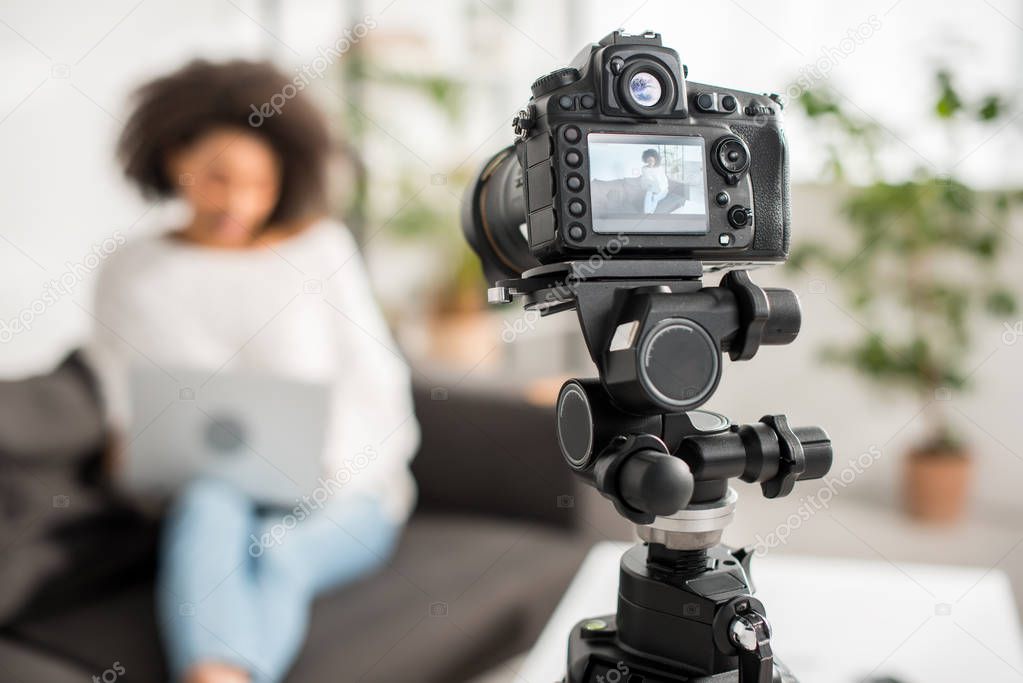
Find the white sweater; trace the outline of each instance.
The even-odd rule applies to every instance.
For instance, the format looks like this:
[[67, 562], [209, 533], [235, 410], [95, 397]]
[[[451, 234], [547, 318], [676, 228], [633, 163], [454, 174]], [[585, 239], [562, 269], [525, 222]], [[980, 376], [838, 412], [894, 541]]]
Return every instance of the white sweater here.
[[645, 190], [649, 192], [661, 193], [668, 192], [669, 184], [664, 166], [643, 166], [641, 170], [643, 186]]
[[379, 494], [397, 521], [406, 519], [414, 503], [416, 489], [407, 465], [418, 447], [419, 431], [413, 412], [409, 368], [403, 360], [374, 301], [362, 260], [346, 227], [324, 219], [288, 240], [249, 250], [211, 249], [160, 236], [133, 241], [108, 257], [99, 276], [94, 307], [95, 331], [87, 355], [98, 376], [112, 426], [124, 433], [129, 422], [128, 371], [132, 364], [222, 372], [254, 370], [306, 381], [327, 383], [333, 390], [323, 456], [325, 476], [349, 468], [358, 454], [375, 453], [366, 466], [366, 457], [359, 457], [360, 468], [333, 498], [356, 491]]

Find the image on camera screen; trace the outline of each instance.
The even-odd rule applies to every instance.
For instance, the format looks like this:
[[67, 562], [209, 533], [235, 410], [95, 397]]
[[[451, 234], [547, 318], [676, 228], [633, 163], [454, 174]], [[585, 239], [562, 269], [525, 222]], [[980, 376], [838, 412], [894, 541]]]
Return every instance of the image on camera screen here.
[[704, 140], [697, 136], [682, 136], [591, 133], [587, 136], [589, 158], [590, 194], [594, 232], [606, 233], [707, 234], [709, 227], [709, 215], [707, 209]]

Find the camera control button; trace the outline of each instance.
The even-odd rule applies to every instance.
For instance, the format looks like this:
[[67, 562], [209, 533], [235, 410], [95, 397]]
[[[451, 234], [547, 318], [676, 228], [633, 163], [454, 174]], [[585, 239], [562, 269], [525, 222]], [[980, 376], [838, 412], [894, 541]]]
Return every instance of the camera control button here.
[[731, 244], [732, 240], [731, 235], [723, 233], [719, 235], [718, 241], [721, 246], [727, 246]]
[[715, 201], [720, 206], [724, 206], [728, 204], [730, 200], [730, 197], [728, 193], [724, 191], [722, 191], [716, 194]]
[[575, 102], [574, 98], [568, 95], [562, 95], [558, 100], [559, 105], [562, 109], [569, 110], [573, 110], [575, 107]]
[[586, 211], [586, 206], [581, 200], [575, 199], [569, 202], [568, 207], [569, 213], [576, 217], [579, 217], [584, 215]]
[[709, 93], [702, 93], [697, 96], [696, 101], [697, 108], [703, 111], [713, 111], [715, 104], [713, 95]]
[[581, 224], [575, 223], [570, 226], [568, 232], [570, 239], [576, 241], [580, 241], [584, 238], [586, 234], [586, 230]]
[[574, 192], [580, 191], [584, 185], [583, 179], [580, 175], [573, 173], [568, 176], [566, 180], [566, 185], [568, 189]]
[[596, 100], [594, 96], [589, 94], [584, 94], [580, 99], [580, 104], [582, 108], [587, 109], [592, 109], [596, 104]]
[[735, 111], [737, 108], [737, 102], [735, 97], [731, 95], [724, 95], [720, 100], [720, 105], [723, 110], [730, 113]]
[[565, 163], [572, 167], [577, 167], [581, 165], [582, 161], [582, 156], [579, 151], [575, 150], [570, 150], [564, 155]]
[[711, 156], [711, 160], [717, 171], [723, 175], [729, 184], [733, 185], [737, 184], [740, 178], [748, 169], [750, 165], [750, 154], [748, 149], [741, 139], [733, 136], [726, 136], [719, 139], [715, 144]]
[[612, 73], [616, 75], [620, 73], [623, 69], [625, 65], [625, 61], [620, 57], [615, 57], [611, 59], [609, 65]]
[[743, 228], [749, 225], [752, 219], [752, 211], [745, 207], [737, 205], [728, 210], [727, 216], [729, 224], [734, 228]]
[[573, 144], [577, 142], [581, 139], [581, 133], [580, 129], [574, 126], [570, 126], [565, 128], [563, 132], [563, 136], [566, 141]]

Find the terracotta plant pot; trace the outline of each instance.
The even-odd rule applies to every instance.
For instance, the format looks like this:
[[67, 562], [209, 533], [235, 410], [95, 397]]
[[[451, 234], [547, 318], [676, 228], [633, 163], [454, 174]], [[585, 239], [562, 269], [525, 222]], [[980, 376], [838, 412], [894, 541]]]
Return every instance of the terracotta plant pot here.
[[964, 450], [937, 452], [931, 450], [915, 450], [907, 456], [904, 477], [904, 497], [908, 512], [915, 518], [928, 522], [950, 524], [961, 519], [965, 510], [972, 469], [972, 460]]

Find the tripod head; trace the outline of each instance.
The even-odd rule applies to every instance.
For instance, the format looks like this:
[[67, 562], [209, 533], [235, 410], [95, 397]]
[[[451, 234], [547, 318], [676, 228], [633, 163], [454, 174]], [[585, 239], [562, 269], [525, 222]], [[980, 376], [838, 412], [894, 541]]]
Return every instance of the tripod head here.
[[619, 606], [614, 622], [599, 620], [599, 629], [584, 625], [570, 637], [568, 682], [601, 680], [600, 667], [630, 651], [670, 664], [675, 676], [642, 680], [721, 681], [720, 672], [734, 672], [741, 683], [776, 683], [794, 680], [773, 659], [765, 608], [752, 594], [749, 550], [734, 551], [719, 545], [723, 530], [733, 517], [737, 496], [728, 479], [759, 483], [767, 499], [790, 494], [796, 481], [824, 477], [832, 463], [831, 441], [820, 427], [791, 427], [785, 415], [766, 415], [754, 424], [734, 425], [723, 415], [699, 409], [712, 395], [720, 380], [725, 352], [735, 361], [752, 359], [762, 344], [787, 344], [797, 336], [801, 319], [798, 299], [790, 290], [758, 288], [744, 271], [728, 271], [717, 286], [702, 286], [703, 264], [683, 261], [564, 262], [525, 271], [520, 278], [499, 281], [490, 291], [490, 301], [507, 303], [519, 296], [542, 315], [576, 309], [590, 356], [598, 368], [599, 379], [571, 379], [562, 386], [557, 402], [557, 436], [562, 455], [575, 474], [613, 503], [618, 513], [637, 525], [637, 533], [646, 544], [632, 549], [622, 558]]
[[[565, 460], [580, 478], [612, 501], [620, 515], [639, 525], [651, 525], [658, 517], [669, 517], [693, 504], [702, 505], [727, 499], [729, 478], [759, 483], [766, 498], [788, 495], [797, 480], [823, 477], [831, 466], [832, 452], [827, 435], [819, 427], [790, 427], [784, 415], [767, 415], [756, 424], [736, 426], [720, 415], [696, 409], [710, 399], [720, 380], [725, 352], [734, 360], [750, 360], [762, 344], [787, 344], [795, 338], [802, 320], [796, 294], [785, 289], [763, 289], [753, 284], [746, 271], [730, 271], [717, 286], [704, 287], [700, 262], [644, 261], [567, 262], [526, 271], [521, 278], [500, 281], [490, 291], [491, 302], [509, 302], [516, 296], [525, 297], [525, 306], [545, 314], [576, 309], [590, 356], [598, 368], [600, 380], [571, 380], [562, 387], [557, 404], [558, 441]], [[683, 542], [676, 534], [668, 537], [669, 547]]]

